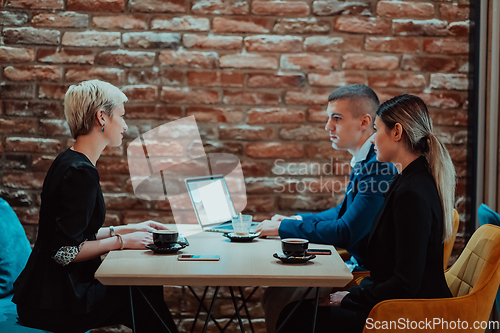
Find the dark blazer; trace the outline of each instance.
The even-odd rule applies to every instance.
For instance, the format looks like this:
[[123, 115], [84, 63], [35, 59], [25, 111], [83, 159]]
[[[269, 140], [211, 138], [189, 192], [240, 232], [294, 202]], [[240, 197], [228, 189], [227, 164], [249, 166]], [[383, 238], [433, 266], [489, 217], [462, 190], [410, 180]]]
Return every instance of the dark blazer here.
[[367, 249], [369, 264], [371, 268], [370, 276], [364, 279], [360, 285], [351, 288], [342, 302], [342, 307], [362, 313], [366, 316], [374, 305], [384, 300], [390, 299], [413, 298], [444, 298], [452, 296], [448, 288], [445, 278], [442, 264], [443, 258], [443, 216], [442, 207], [436, 185], [428, 167], [426, 158], [421, 156], [411, 163], [396, 177], [386, 195], [386, 200], [374, 221], [370, 234]]
[[281, 238], [297, 237], [305, 238], [314, 243], [328, 244], [347, 249], [356, 260], [360, 266], [365, 267], [367, 262], [366, 245], [372, 223], [384, 200], [383, 193], [388, 189], [390, 181], [398, 171], [391, 163], [381, 163], [376, 160], [376, 154], [372, 144], [366, 159], [356, 164], [351, 173], [343, 202], [339, 205], [326, 211], [315, 214], [311, 213], [299, 214], [304, 220], [284, 219], [278, 231]]

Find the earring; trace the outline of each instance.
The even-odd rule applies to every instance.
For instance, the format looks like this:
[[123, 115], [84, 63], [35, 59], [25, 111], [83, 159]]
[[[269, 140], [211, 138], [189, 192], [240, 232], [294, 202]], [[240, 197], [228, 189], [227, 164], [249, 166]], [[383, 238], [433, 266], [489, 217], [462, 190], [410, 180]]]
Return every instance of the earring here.
[[105, 124], [103, 123], [102, 129], [102, 133], [104, 133], [105, 128]]

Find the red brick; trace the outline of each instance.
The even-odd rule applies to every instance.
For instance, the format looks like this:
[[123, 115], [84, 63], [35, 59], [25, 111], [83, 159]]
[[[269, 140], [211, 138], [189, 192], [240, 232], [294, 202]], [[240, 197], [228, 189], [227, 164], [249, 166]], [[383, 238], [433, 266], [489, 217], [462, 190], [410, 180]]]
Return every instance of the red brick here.
[[275, 133], [274, 129], [260, 126], [252, 126], [246, 125], [230, 126], [221, 125], [219, 128], [219, 140], [247, 140], [251, 141], [268, 140], [275, 138]]
[[56, 119], [41, 119], [39, 123], [39, 134], [47, 137], [47, 136], [51, 137], [59, 135], [67, 136], [71, 136], [70, 130], [68, 124], [66, 120]]
[[307, 112], [308, 115], [307, 118], [309, 122], [319, 122], [325, 124], [328, 120], [328, 116], [324, 107], [310, 107]]
[[218, 71], [214, 72], [201, 72], [189, 71], [187, 77], [189, 86], [212, 86], [235, 87], [243, 87], [244, 81], [244, 73], [222, 72]]
[[177, 48], [180, 44], [180, 34], [174, 33], [167, 33], [145, 32], [136, 32], [132, 33], [123, 33], [123, 42], [124, 46], [131, 48], [157, 48], [166, 49]]
[[278, 204], [279, 209], [293, 212], [300, 211], [312, 212], [317, 211], [323, 211], [331, 208], [341, 203], [341, 196], [337, 195], [338, 199], [332, 197], [332, 195], [326, 196], [313, 196], [309, 195], [301, 196], [303, 195], [295, 196], [290, 195], [286, 196], [279, 196]]
[[292, 18], [288, 19], [279, 19], [275, 25], [273, 29], [273, 33], [284, 34], [324, 34], [330, 32], [331, 27], [329, 20], [318, 20], [315, 18]]
[[[100, 184], [103, 191], [104, 192], [112, 192], [119, 193], [123, 192], [122, 189], [122, 177], [115, 175], [104, 174], [100, 176]], [[106, 220], [109, 220], [109, 217], [106, 216]]]
[[55, 153], [59, 152], [61, 148], [61, 144], [58, 140], [50, 139], [33, 138], [17, 137], [10, 137], [6, 138], [5, 145], [5, 151], [20, 152], [26, 152], [41, 153], [39, 152], [48, 153]]
[[99, 54], [96, 58], [96, 63], [101, 65], [112, 66], [138, 67], [147, 66], [152, 66], [155, 60], [155, 52], [144, 52], [121, 50], [117, 50], [115, 51], [105, 51]]
[[79, 11], [100, 12], [123, 12], [125, 9], [125, 0], [67, 0], [67, 10]]
[[451, 22], [448, 28], [449, 30], [449, 34], [452, 36], [465, 37], [469, 36], [469, 32], [470, 26], [468, 21], [466, 22]]
[[81, 64], [87, 64], [91, 65], [94, 64], [94, 53], [90, 50], [78, 50], [62, 48], [55, 49], [39, 49], [37, 53], [37, 59], [39, 62], [52, 63]]
[[161, 12], [174, 13], [185, 13], [187, 9], [186, 2], [183, 0], [160, 0], [162, 1], [154, 0], [130, 0], [128, 3], [129, 9], [133, 12], [152, 12], [157, 13]]
[[308, 79], [309, 85], [314, 86], [340, 86], [354, 84], [366, 84], [366, 78], [364, 73], [354, 72], [328, 72], [326, 73], [308, 73]]
[[451, 54], [469, 54], [469, 44], [467, 40], [464, 40], [448, 38], [436, 39], [426, 38], [423, 42], [423, 50], [428, 53]]
[[282, 127], [279, 133], [281, 139], [286, 140], [307, 141], [311, 140], [316, 141], [329, 141], [329, 134], [322, 125], [318, 126], [314, 125], [292, 125]]
[[316, 142], [307, 145], [305, 149], [305, 154], [308, 159], [325, 159], [346, 161], [348, 164], [352, 157], [352, 155], [346, 150], [339, 150], [333, 149], [330, 142]]
[[365, 41], [365, 47], [366, 51], [380, 52], [401, 53], [406, 53], [406, 54], [418, 52], [419, 48], [419, 42], [417, 38], [390, 37], [367, 37]]
[[431, 74], [430, 79], [430, 88], [433, 89], [456, 90], [467, 90], [469, 85], [469, 79], [467, 74], [442, 74]]
[[93, 47], [116, 47], [120, 46], [120, 32], [111, 32], [85, 31], [83, 32], [65, 32], [62, 39], [62, 45], [72, 46]]
[[216, 33], [224, 32], [231, 33], [267, 33], [270, 31], [270, 27], [271, 21], [266, 18], [234, 18], [214, 17], [213, 22], [213, 31]]
[[[196, 107], [186, 107], [186, 116], [194, 115], [197, 121], [208, 122], [236, 123], [242, 121], [243, 114], [241, 110], [237, 110], [220, 108]], [[215, 152], [214, 150], [210, 152]]]
[[374, 34], [388, 34], [390, 27], [390, 23], [384, 19], [376, 18], [371, 17], [371, 18], [345, 17], [339, 17], [336, 21], [334, 26], [335, 30], [340, 31], [353, 33]]
[[261, 69], [278, 69], [278, 58], [273, 55], [247, 54], [229, 54], [220, 56], [220, 68], [238, 68]]
[[292, 185], [293, 187], [295, 179], [286, 178], [286, 180], [282, 177], [278, 178], [264, 177], [254, 178], [245, 178], [246, 194], [269, 194], [276, 193], [289, 192], [289, 189], [283, 190], [283, 184]]
[[448, 35], [448, 23], [445, 21], [441, 21], [436, 19], [426, 20], [420, 20], [406, 19], [404, 20], [393, 20], [393, 31], [395, 35], [410, 36], [444, 36]]
[[371, 5], [359, 2], [324, 1], [313, 1], [313, 14], [320, 16], [347, 15], [358, 15], [371, 16]]
[[421, 18], [434, 17], [434, 5], [431, 3], [420, 3], [404, 1], [379, 1], [377, 4], [377, 13], [379, 16], [394, 17], [404, 17]]
[[101, 16], [94, 16], [92, 20], [94, 28], [105, 29], [114, 29], [112, 30], [123, 29], [144, 30], [148, 29], [147, 18], [144, 14], [136, 14], [135, 15]]
[[431, 110], [431, 118], [435, 126], [468, 126], [468, 116], [466, 110], [442, 110], [436, 109], [438, 110]]
[[249, 73], [248, 86], [251, 87], [259, 87], [282, 88], [300, 88], [304, 87], [306, 83], [306, 79], [304, 74], [300, 73], [281, 73], [277, 74], [263, 73]]
[[57, 102], [45, 103], [34, 102], [20, 101], [9, 101], [5, 106], [5, 113], [10, 116], [23, 117], [51, 118], [59, 118], [63, 116], [63, 111], [62, 104]]
[[240, 1], [218, 0], [198, 0], [193, 2], [191, 9], [192, 13], [200, 15], [208, 15], [212, 14], [221, 15], [245, 15], [249, 13], [249, 6], [247, 1]]
[[182, 118], [182, 108], [178, 107], [162, 105], [144, 105], [132, 106], [127, 104], [125, 105], [126, 115], [126, 119], [146, 119], [169, 120], [174, 120]]
[[123, 159], [119, 158], [108, 157], [108, 158], [103, 157], [97, 161], [96, 166], [100, 174], [101, 173], [127, 175], [129, 175], [129, 170], [127, 161]]
[[268, 197], [256, 196], [258, 197], [251, 196], [247, 196], [247, 204], [245, 209], [244, 212], [252, 213], [267, 212], [272, 212], [274, 209], [274, 198]]
[[423, 100], [428, 107], [433, 107], [445, 109], [455, 109], [461, 107], [466, 100], [466, 96], [460, 93], [454, 92], [443, 92], [439, 93], [419, 93], [415, 95], [419, 96]]
[[23, 206], [29, 206], [33, 205], [33, 202], [32, 195], [29, 191], [19, 190], [13, 190], [7, 191], [6, 189], [2, 189], [1, 191], [0, 189], [0, 195], [3, 199], [9, 203], [11, 207], [18, 206], [16, 207]]
[[61, 13], [41, 13], [34, 15], [31, 21], [31, 25], [38, 27], [48, 27], [71, 28], [87, 28], [89, 20], [88, 15], [71, 12], [63, 12]]
[[125, 71], [121, 69], [115, 68], [93, 67], [88, 68], [84, 67], [78, 67], [74, 68], [66, 69], [65, 79], [69, 82], [80, 82], [86, 80], [98, 79], [103, 80], [107, 82], [112, 82], [119, 83], [124, 82], [125, 78]]
[[301, 123], [305, 121], [305, 111], [301, 110], [281, 108], [268, 108], [264, 109], [260, 108], [253, 108], [248, 111], [248, 124], [258, 124], [281, 123]]
[[4, 186], [10, 188], [33, 189], [38, 189], [42, 188], [45, 175], [40, 172], [4, 172], [2, 181]]
[[196, 68], [202, 68], [211, 69], [217, 67], [218, 59], [218, 54], [215, 52], [208, 52], [186, 51], [170, 51], [161, 51], [159, 56], [159, 60], [161, 64], [165, 65], [178, 66], [186, 66]]
[[[161, 79], [160, 83], [164, 85], [182, 85], [185, 81], [186, 74], [183, 72], [179, 70], [174, 67], [165, 67], [167, 68], [162, 68], [160, 72], [160, 79]], [[130, 78], [129, 76], [129, 80], [130, 82]], [[148, 70], [145, 71], [148, 72]], [[129, 74], [130, 76], [130, 71]]]
[[250, 177], [254, 177], [263, 176], [267, 174], [267, 165], [266, 163], [251, 161], [242, 161], [241, 164], [242, 170], [245, 178]]
[[0, 132], [3, 134], [35, 134], [37, 126], [37, 121], [32, 119], [14, 118], [16, 119], [4, 119], [0, 118]]
[[210, 28], [210, 22], [208, 18], [203, 18], [192, 16], [185, 16], [181, 17], [154, 17], [151, 22], [151, 29], [156, 30], [186, 31], [208, 31]]
[[467, 4], [463, 4], [451, 3], [449, 4], [441, 4], [439, 9], [440, 15], [442, 19], [453, 20], [468, 20], [469, 18], [469, 5]]
[[4, 76], [8, 79], [18, 81], [51, 81], [55, 82], [60, 80], [62, 77], [62, 69], [57, 66], [35, 65], [31, 66], [20, 66], [16, 67], [10, 66], [4, 68]]
[[34, 98], [34, 85], [28, 85], [12, 84], [0, 83], [0, 99], [30, 99]]
[[287, 91], [285, 98], [285, 103], [289, 105], [324, 105], [328, 103], [328, 97], [332, 90], [317, 89], [312, 90], [292, 91]]
[[186, 88], [179, 88], [169, 87], [163, 86], [161, 93], [161, 100], [168, 103], [187, 104], [214, 104], [218, 102], [218, 92], [214, 90], [209, 90]]
[[25, 62], [29, 62], [34, 60], [34, 49], [30, 48], [16, 48], [12, 47], [0, 46], [0, 62], [13, 63]]
[[256, 105], [275, 105], [279, 104], [280, 98], [279, 94], [269, 93], [265, 92], [245, 91], [229, 91], [225, 90], [223, 94], [223, 103], [228, 104], [233, 104]]
[[255, 158], [299, 158], [303, 157], [304, 153], [304, 149], [302, 144], [298, 143], [288, 143], [271, 142], [267, 143], [251, 143], [247, 144], [246, 148], [246, 152], [247, 156]]
[[385, 74], [369, 74], [368, 79], [368, 86], [373, 87], [391, 87], [412, 88], [416, 88], [425, 87], [426, 85], [425, 77], [420, 74], [396, 73], [387, 73]]
[[62, 85], [40, 85], [39, 88], [38, 94], [38, 98], [43, 99], [56, 99], [63, 100], [66, 92], [68, 88], [68, 86]]
[[361, 51], [363, 44], [363, 38], [359, 37], [351, 36], [348, 38], [341, 37], [319, 36], [306, 37], [304, 44], [304, 47], [307, 52], [324, 52]]
[[42, 1], [36, 0], [5, 0], [2, 5], [6, 8], [11, 8], [34, 9], [39, 9], [60, 10], [64, 10], [64, 0], [46, 0]]
[[424, 72], [452, 72], [457, 69], [457, 65], [456, 61], [452, 58], [448, 57], [444, 58], [440, 57], [422, 56], [416, 56], [404, 55], [402, 59], [402, 69], [405, 70]]
[[283, 69], [294, 70], [312, 69], [319, 70], [331, 70], [337, 68], [339, 65], [339, 61], [337, 56], [322, 55], [308, 54], [298, 54], [294, 55], [281, 55], [280, 67]]
[[131, 69], [128, 74], [128, 84], [146, 84], [161, 85], [159, 84], [168, 85], [182, 85], [185, 81], [185, 73], [172, 67], [158, 69], [158, 67], [152, 67], [154, 68], [142, 69]]
[[3, 39], [5, 44], [20, 44], [43, 45], [58, 45], [60, 40], [60, 32], [55, 30], [40, 29], [29, 27], [22, 27], [20, 28], [4, 28], [2, 33]]
[[44, 156], [46, 155], [37, 156], [35, 155], [31, 164], [32, 170], [37, 171], [42, 171], [46, 173], [53, 162], [55, 158], [55, 156]]
[[244, 42], [246, 51], [251, 52], [275, 52], [279, 53], [284, 52], [289, 53], [302, 52], [302, 38], [295, 36], [257, 35], [255, 36], [250, 36], [245, 38]]
[[189, 48], [208, 49], [225, 50], [229, 51], [240, 50], [242, 47], [242, 43], [243, 37], [237, 36], [220, 36], [208, 35], [184, 34], [183, 37], [183, 43], [185, 47]]
[[267, 1], [252, 1], [252, 13], [256, 15], [286, 16], [305, 16], [309, 15], [310, 11], [309, 6], [307, 2], [297, 1], [276, 1], [271, 0]]
[[129, 98], [129, 100], [133, 102], [138, 101], [146, 101], [150, 102], [152, 101], [156, 101], [158, 97], [158, 91], [157, 86], [151, 85], [133, 85], [129, 86], [125, 86], [121, 88], [122, 92]]
[[462, 57], [464, 58], [459, 58], [458, 72], [463, 73], [468, 73], [469, 71], [469, 61], [468, 57]]
[[0, 11], [0, 26], [20, 26], [26, 24], [28, 21], [28, 15], [24, 13], [19, 13], [4, 11]]
[[343, 57], [344, 62], [342, 67], [345, 69], [374, 70], [372, 69], [389, 70], [393, 70], [399, 68], [399, 57], [395, 56], [378, 56], [362, 54], [345, 54]]

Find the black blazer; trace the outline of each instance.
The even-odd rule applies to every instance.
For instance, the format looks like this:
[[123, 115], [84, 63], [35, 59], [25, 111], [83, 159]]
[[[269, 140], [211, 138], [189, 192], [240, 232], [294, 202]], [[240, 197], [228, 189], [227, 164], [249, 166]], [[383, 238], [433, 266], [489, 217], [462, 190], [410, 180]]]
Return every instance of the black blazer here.
[[442, 207], [436, 185], [428, 167], [426, 158], [421, 156], [407, 166], [400, 175], [396, 176], [386, 195], [386, 199], [383, 205], [374, 221], [369, 237], [367, 248], [368, 258], [371, 270], [370, 276], [364, 279], [359, 286], [352, 287], [342, 302], [343, 307], [362, 313], [366, 317], [374, 305], [384, 300], [391, 299], [414, 298], [443, 298], [452, 296], [445, 279], [442, 263], [443, 259], [443, 216]]

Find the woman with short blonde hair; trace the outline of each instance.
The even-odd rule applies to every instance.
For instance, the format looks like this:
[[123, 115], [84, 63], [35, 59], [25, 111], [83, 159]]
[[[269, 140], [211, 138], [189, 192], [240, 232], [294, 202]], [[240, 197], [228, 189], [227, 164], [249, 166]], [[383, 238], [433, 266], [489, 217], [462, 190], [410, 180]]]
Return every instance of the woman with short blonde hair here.
[[[101, 262], [100, 256], [110, 251], [126, 249], [145, 249], [146, 245], [153, 242], [151, 232], [156, 229], [167, 229], [162, 225], [153, 221], [112, 227], [102, 227], [105, 220], [105, 204], [102, 193], [96, 163], [105, 147], [121, 146], [124, 133], [128, 128], [124, 119], [125, 111], [123, 103], [128, 99], [117, 87], [99, 80], [90, 80], [70, 87], [66, 94], [64, 104], [65, 115], [75, 141], [74, 145], [57, 156], [48, 171], [43, 186], [39, 219], [39, 230], [37, 240], [27, 264], [15, 284], [15, 294], [13, 300], [17, 305], [19, 320], [23, 325], [55, 332], [85, 332], [92, 328], [120, 324], [133, 327], [129, 288], [117, 286], [104, 286], [93, 277]], [[157, 318], [139, 294], [134, 299], [134, 310], [136, 327], [139, 332], [178, 332], [164, 300], [162, 287], [143, 287], [142, 290], [170, 330]]]

